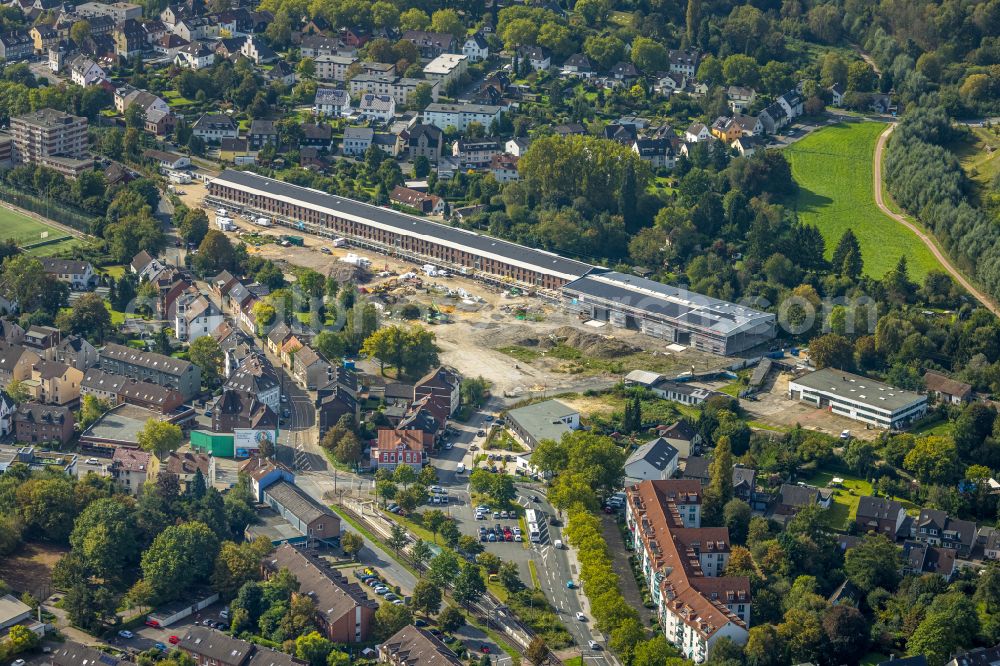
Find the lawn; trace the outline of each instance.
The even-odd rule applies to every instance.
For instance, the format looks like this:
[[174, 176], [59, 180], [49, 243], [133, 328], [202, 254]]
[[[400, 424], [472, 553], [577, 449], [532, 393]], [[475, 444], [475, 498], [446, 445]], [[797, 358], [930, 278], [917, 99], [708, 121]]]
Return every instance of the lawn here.
[[[820, 488], [828, 487], [835, 476], [843, 479], [842, 487], [834, 489], [834, 501], [826, 515], [827, 524], [833, 529], [846, 530], [856, 514], [861, 496], [871, 496], [875, 493], [870, 482], [842, 471], [832, 472], [820, 471], [803, 480], [807, 484]], [[901, 503], [908, 512], [916, 511], [917, 507], [906, 499], [898, 498], [893, 498]]]
[[[64, 231], [58, 228], [47, 225], [19, 212], [0, 206], [0, 238], [5, 239], [13, 238], [18, 244], [23, 246], [49, 239], [58, 238], [65, 238], [62, 241], [41, 246], [28, 251], [28, 254], [35, 256], [50, 256], [67, 249], [83, 244], [81, 240], [70, 236]], [[44, 232], [48, 234], [45, 238], [41, 237]]]
[[950, 146], [960, 160], [961, 165], [967, 174], [979, 187], [987, 192], [992, 185], [993, 181], [1000, 172], [1000, 130], [996, 127], [975, 127], [971, 129], [968, 140], [957, 142]]
[[882, 123], [863, 122], [859, 123], [840, 123], [823, 128], [784, 149], [800, 192], [788, 205], [796, 209], [801, 221], [818, 226], [826, 241], [826, 253], [829, 258], [844, 231], [850, 227], [859, 239], [866, 273], [878, 279], [895, 266], [900, 256], [906, 256], [911, 277], [920, 281], [927, 272], [940, 266], [928, 249], [912, 232], [881, 213], [874, 202], [873, 187], [873, 153], [879, 134], [886, 128]]

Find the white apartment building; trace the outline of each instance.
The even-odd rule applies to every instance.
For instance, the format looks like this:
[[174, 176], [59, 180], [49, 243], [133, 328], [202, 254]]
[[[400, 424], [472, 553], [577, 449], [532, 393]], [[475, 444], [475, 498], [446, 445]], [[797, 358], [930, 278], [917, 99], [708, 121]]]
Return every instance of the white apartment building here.
[[927, 396], [894, 387], [874, 380], [831, 368], [825, 368], [790, 381], [788, 390], [790, 399], [811, 403], [818, 408], [827, 409], [837, 415], [886, 429], [899, 429], [922, 417], [927, 411]]
[[471, 123], [477, 122], [488, 129], [493, 121], [499, 119], [502, 112], [502, 107], [494, 105], [470, 104], [451, 104], [431, 103], [422, 113], [422, 122], [434, 125], [443, 130], [451, 125], [461, 132], [465, 132]]

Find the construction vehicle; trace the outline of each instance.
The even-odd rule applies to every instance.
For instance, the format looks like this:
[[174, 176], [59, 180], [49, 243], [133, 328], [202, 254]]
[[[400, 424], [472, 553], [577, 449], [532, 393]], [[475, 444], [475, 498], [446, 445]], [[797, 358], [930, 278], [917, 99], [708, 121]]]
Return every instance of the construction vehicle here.
[[290, 244], [300, 247], [304, 247], [304, 241], [303, 237], [299, 236], [289, 235], [283, 235], [281, 238], [286, 241]]

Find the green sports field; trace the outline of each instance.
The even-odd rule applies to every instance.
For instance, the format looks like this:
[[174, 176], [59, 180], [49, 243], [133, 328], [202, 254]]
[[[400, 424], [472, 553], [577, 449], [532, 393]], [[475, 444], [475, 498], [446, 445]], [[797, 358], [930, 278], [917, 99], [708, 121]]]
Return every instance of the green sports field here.
[[[4, 207], [0, 207], [0, 239], [4, 240], [12, 238], [20, 245], [28, 245], [42, 240], [41, 233], [48, 232], [48, 238], [56, 238], [69, 236], [66, 232], [60, 229], [47, 225], [27, 216]], [[80, 244], [80, 240], [71, 237], [61, 242], [45, 245], [32, 250], [30, 254], [38, 256], [48, 256], [65, 249]]]
[[929, 270], [941, 267], [931, 253], [914, 234], [880, 212], [875, 204], [873, 190], [873, 155], [878, 136], [886, 127], [881, 122], [838, 123], [819, 130], [786, 148], [785, 152], [791, 164], [793, 175], [800, 188], [799, 195], [787, 205], [795, 207], [802, 222], [817, 225], [826, 240], [827, 258], [831, 256], [837, 242], [844, 231], [850, 227], [859, 239], [866, 274], [878, 278], [892, 268], [902, 255], [907, 257], [911, 278], [919, 281]]

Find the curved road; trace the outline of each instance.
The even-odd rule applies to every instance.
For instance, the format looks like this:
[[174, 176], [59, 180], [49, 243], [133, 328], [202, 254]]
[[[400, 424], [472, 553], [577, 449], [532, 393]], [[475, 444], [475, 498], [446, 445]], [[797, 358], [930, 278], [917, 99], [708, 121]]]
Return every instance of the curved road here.
[[908, 220], [905, 216], [894, 212], [885, 205], [883, 190], [882, 165], [883, 152], [889, 137], [896, 127], [896, 123], [890, 123], [886, 129], [880, 135], [874, 153], [873, 188], [875, 203], [882, 213], [909, 229], [921, 240], [948, 273], [974, 297], [995, 315], [1000, 316], [1000, 308], [994, 300], [977, 288], [952, 264], [950, 260], [938, 247], [928, 234]]

